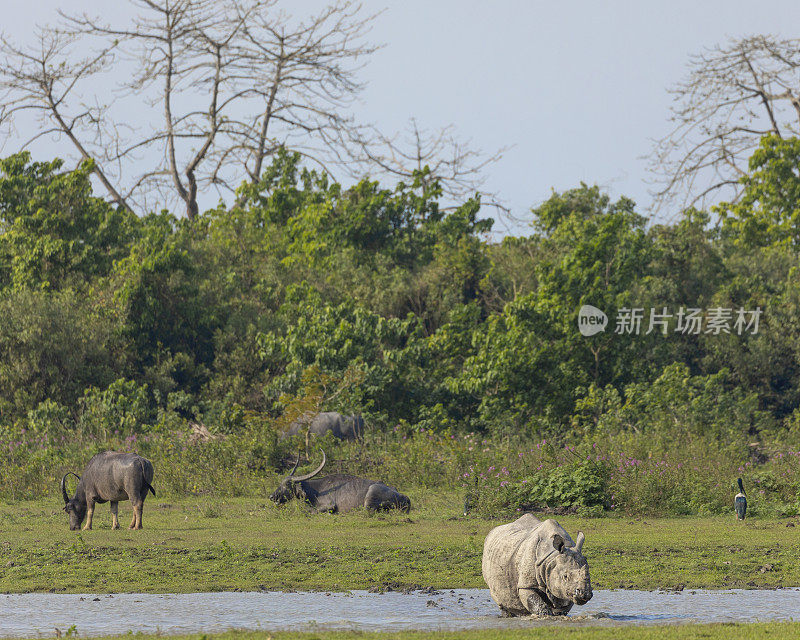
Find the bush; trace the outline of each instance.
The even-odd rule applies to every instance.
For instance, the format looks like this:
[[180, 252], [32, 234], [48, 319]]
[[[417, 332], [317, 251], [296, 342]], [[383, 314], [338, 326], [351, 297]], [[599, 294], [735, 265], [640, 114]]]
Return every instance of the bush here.
[[133, 380], [118, 379], [102, 391], [89, 387], [81, 401], [81, 412], [79, 423], [81, 429], [88, 433], [107, 439], [111, 435], [128, 435], [140, 433], [147, 430], [154, 417], [151, 409], [147, 386], [138, 384]]
[[583, 507], [602, 506], [606, 498], [606, 485], [605, 470], [596, 464], [586, 463], [578, 463], [574, 465], [561, 465], [545, 473], [529, 476], [517, 482], [507, 485], [505, 495], [508, 507], [527, 511], [545, 509], [549, 507], [578, 508]]

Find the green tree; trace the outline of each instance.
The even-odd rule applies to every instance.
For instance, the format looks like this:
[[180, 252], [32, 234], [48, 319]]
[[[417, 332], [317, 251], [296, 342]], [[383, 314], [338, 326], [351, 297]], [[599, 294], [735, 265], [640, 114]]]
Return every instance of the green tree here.
[[349, 301], [334, 305], [326, 304], [318, 293], [307, 285], [299, 285], [291, 288], [280, 313], [284, 320], [285, 330], [261, 333], [257, 338], [263, 363], [272, 376], [265, 393], [276, 400], [282, 393], [297, 393], [304, 372], [310, 367], [317, 367], [321, 374], [340, 377], [349, 371], [359, 371], [359, 381], [342, 400], [351, 403], [350, 410], [359, 408], [379, 414], [385, 419], [409, 418], [419, 402], [418, 391], [426, 383], [410, 368], [409, 355], [412, 345], [414, 353], [418, 353], [416, 340], [421, 334], [421, 324], [413, 315], [403, 319], [382, 317]]
[[758, 147], [749, 159], [749, 171], [739, 180], [743, 186], [741, 198], [734, 203], [722, 203], [715, 209], [719, 215], [724, 237], [731, 243], [748, 249], [779, 244], [788, 246], [796, 253], [800, 248], [800, 159], [800, 137], [783, 138], [774, 134], [762, 138]]
[[92, 196], [90, 179], [92, 164], [87, 160], [75, 171], [58, 172], [64, 164], [60, 159], [49, 162], [31, 162], [29, 153], [21, 153], [0, 161], [0, 254], [3, 264], [0, 270], [0, 282], [6, 286], [57, 289], [69, 283], [80, 284], [108, 273], [115, 261], [127, 253], [128, 245], [137, 233], [138, 220], [126, 210], [117, 210], [103, 200]]
[[109, 280], [122, 322], [122, 333], [131, 345], [132, 359], [141, 375], [159, 376], [165, 360], [173, 363], [175, 354], [184, 354], [188, 357], [180, 359], [175, 374], [185, 386], [196, 391], [205, 379], [204, 367], [213, 362], [213, 335], [220, 322], [218, 315], [219, 306], [214, 300], [201, 295], [201, 281], [203, 277], [198, 271], [198, 258], [193, 254], [192, 239], [194, 224], [187, 222], [180, 222], [168, 213], [150, 214], [142, 220], [142, 236], [131, 248], [129, 255], [116, 263]]
[[88, 386], [106, 387], [110, 382], [126, 373], [128, 366], [128, 355], [123, 341], [119, 339], [118, 328], [112, 311], [101, 298], [87, 297], [68, 289], [60, 292], [50, 292], [23, 290], [15, 291], [0, 298], [0, 373], [0, 416], [20, 416], [47, 400], [72, 408]]
[[[534, 211], [536, 228], [542, 236], [540, 260], [536, 268], [537, 290], [506, 304], [502, 314], [490, 317], [474, 336], [475, 354], [466, 360], [462, 376], [451, 384], [454, 393], [471, 393], [484, 426], [510, 432], [546, 432], [557, 428], [571, 413], [578, 390], [592, 383], [621, 385], [649, 374], [652, 337], [613, 335], [614, 314], [618, 308], [636, 306], [637, 281], [647, 276], [653, 246], [644, 230], [644, 219], [635, 213], [632, 201], [624, 197], [614, 204], [597, 188], [583, 185], [577, 189], [554, 196]], [[586, 303], [607, 311], [611, 325], [604, 333], [589, 337], [582, 336], [577, 329], [578, 311]]]

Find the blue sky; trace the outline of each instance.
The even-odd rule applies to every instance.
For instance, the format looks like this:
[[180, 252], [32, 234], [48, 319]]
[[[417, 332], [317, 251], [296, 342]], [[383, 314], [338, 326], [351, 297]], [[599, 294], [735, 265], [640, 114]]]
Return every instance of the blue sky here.
[[[486, 189], [496, 191], [517, 217], [525, 218], [530, 207], [545, 200], [552, 191], [576, 187], [581, 181], [600, 184], [615, 196], [625, 193], [645, 209], [649, 203], [646, 162], [642, 157], [651, 150], [650, 140], [668, 133], [670, 97], [666, 89], [684, 76], [689, 55], [726, 40], [760, 32], [788, 37], [800, 36], [800, 3], [787, 1], [673, 1], [668, 3], [608, 1], [555, 2], [508, 0], [497, 2], [451, 0], [366, 2], [367, 9], [386, 8], [373, 27], [372, 40], [386, 46], [375, 54], [361, 75], [368, 85], [356, 110], [359, 117], [389, 131], [401, 129], [412, 116], [425, 128], [453, 124], [460, 137], [487, 151], [513, 145], [502, 160], [487, 170]], [[4, 0], [3, 31], [20, 43], [35, 23], [49, 23], [63, 2]], [[71, 0], [69, 9], [101, 13], [110, 3], [93, 0]], [[116, 15], [129, 11], [128, 7], [115, 9]], [[12, 152], [13, 140], [2, 152]]]

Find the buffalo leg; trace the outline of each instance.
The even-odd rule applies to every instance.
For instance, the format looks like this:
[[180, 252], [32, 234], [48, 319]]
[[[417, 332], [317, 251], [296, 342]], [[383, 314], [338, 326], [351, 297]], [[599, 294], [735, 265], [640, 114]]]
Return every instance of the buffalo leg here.
[[87, 519], [86, 523], [83, 528], [83, 530], [92, 530], [92, 520], [94, 508], [94, 501], [90, 499], [87, 502]]
[[376, 489], [375, 485], [371, 485], [366, 493], [364, 501], [364, 507], [369, 511], [378, 511], [381, 507], [381, 502], [380, 497]]
[[535, 590], [527, 589], [519, 589], [518, 596], [520, 600], [532, 616], [541, 617], [549, 617], [553, 615], [552, 609], [546, 601]]
[[118, 501], [110, 501], [110, 508], [112, 516], [112, 529], [119, 529], [120, 527], [118, 517]]
[[365, 508], [370, 511], [387, 510], [397, 506], [392, 498], [384, 499], [381, 489], [378, 485], [372, 485], [367, 491], [364, 504]]
[[370, 511], [389, 510], [395, 508], [401, 509], [407, 513], [410, 508], [410, 503], [407, 507], [393, 495], [388, 496], [383, 493], [381, 487], [377, 485], [372, 485], [367, 491], [364, 503], [365, 508]]
[[142, 519], [143, 503], [135, 503], [133, 506], [133, 520], [132, 524], [130, 528], [137, 529], [142, 529]]
[[334, 503], [334, 505], [325, 507], [320, 507], [316, 508], [317, 513], [326, 513], [333, 514], [337, 512], [337, 507]]

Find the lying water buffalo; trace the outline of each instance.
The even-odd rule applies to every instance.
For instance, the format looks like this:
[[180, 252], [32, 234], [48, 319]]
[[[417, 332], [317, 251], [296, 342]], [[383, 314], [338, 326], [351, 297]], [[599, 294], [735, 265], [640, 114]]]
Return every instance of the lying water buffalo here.
[[285, 433], [291, 436], [302, 433], [307, 429], [309, 433], [321, 436], [329, 432], [335, 437], [342, 440], [357, 440], [362, 436], [364, 428], [364, 419], [360, 416], [346, 416], [336, 412], [322, 412], [313, 416], [305, 415], [291, 424]]
[[[155, 491], [151, 484], [154, 472], [152, 462], [135, 454], [108, 451], [94, 455], [87, 465], [81, 477], [71, 472], [64, 475], [61, 482], [61, 488], [65, 504], [64, 510], [69, 516], [71, 530], [77, 530], [83, 521], [88, 516], [84, 530], [92, 529], [92, 518], [95, 504], [110, 501], [113, 529], [119, 529], [118, 512], [118, 501], [130, 499], [133, 507], [133, 519], [129, 528], [134, 529], [141, 529], [143, 504], [148, 490], [155, 496]], [[78, 480], [75, 496], [70, 500], [66, 488], [66, 477], [73, 474]]]
[[269, 498], [277, 503], [283, 504], [294, 498], [304, 500], [319, 512], [345, 512], [362, 506], [372, 511], [396, 508], [408, 513], [412, 504], [409, 498], [386, 484], [350, 475], [336, 474], [314, 479], [322, 470], [326, 463], [326, 455], [322, 450], [322, 464], [311, 473], [301, 476], [294, 475], [300, 460], [299, 456], [290, 473]]
[[581, 551], [584, 540], [583, 532], [579, 532], [575, 543], [555, 520], [542, 521], [527, 513], [512, 523], [496, 527], [489, 532], [485, 541], [482, 563], [482, 572], [492, 597], [506, 615], [515, 616], [531, 615], [540, 617], [567, 614], [574, 604], [583, 605], [593, 597], [587, 562]]

